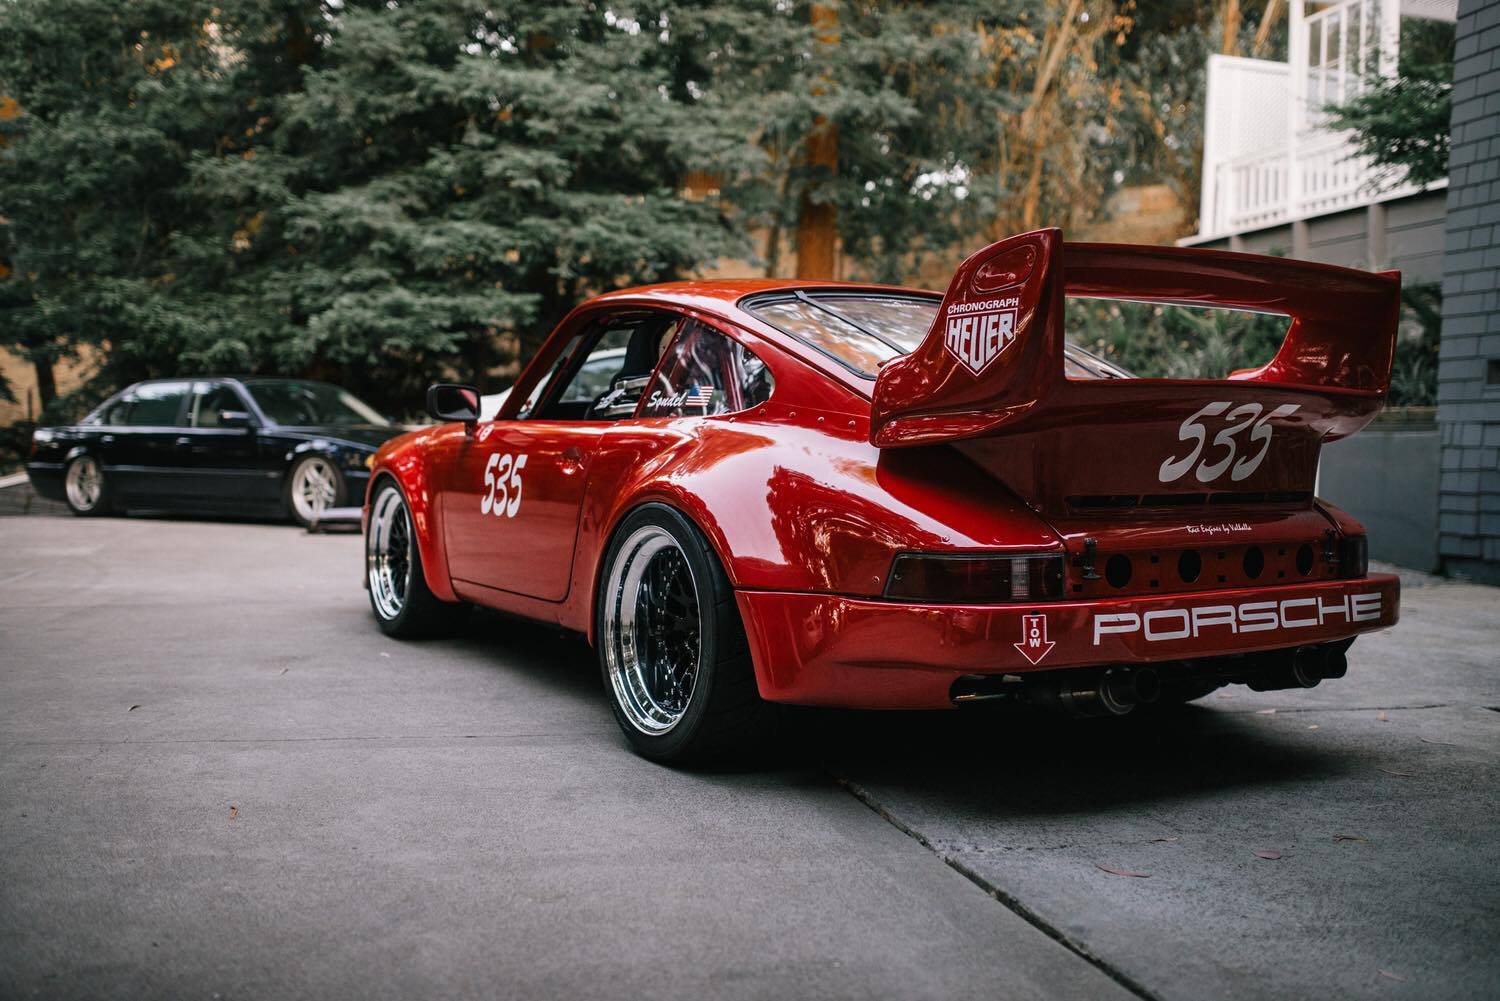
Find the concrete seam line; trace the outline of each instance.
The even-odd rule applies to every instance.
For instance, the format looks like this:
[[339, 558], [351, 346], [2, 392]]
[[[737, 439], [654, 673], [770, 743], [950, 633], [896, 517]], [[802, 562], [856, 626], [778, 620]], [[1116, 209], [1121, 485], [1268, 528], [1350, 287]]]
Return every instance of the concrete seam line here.
[[950, 867], [1008, 909], [1118, 984], [1146, 1001], [1160, 1001], [1157, 995], [1131, 977], [1065, 934], [1015, 897], [987, 880], [977, 872], [949, 854], [936, 848], [925, 836], [893, 815], [859, 784], [835, 774], [834, 780], [860, 802], [882, 819], [935, 855]]

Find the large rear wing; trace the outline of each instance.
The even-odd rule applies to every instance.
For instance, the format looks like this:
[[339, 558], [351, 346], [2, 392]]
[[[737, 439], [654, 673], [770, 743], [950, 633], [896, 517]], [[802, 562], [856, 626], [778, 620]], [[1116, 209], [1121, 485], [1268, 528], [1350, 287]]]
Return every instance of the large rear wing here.
[[[872, 395], [871, 442], [883, 448], [1013, 437], [980, 449], [1009, 469], [1008, 483], [1029, 493], [1148, 493], [1233, 485], [1236, 490], [1311, 490], [1320, 443], [1357, 432], [1377, 413], [1388, 390], [1399, 311], [1399, 272], [1372, 273], [1288, 259], [1185, 248], [1065, 243], [1058, 229], [1046, 229], [999, 241], [972, 255], [957, 268], [932, 328], [916, 350], [881, 370]], [[1234, 373], [1228, 380], [1068, 379], [1064, 371], [1065, 298], [1068, 294], [1188, 305], [1228, 307], [1287, 315], [1291, 322], [1277, 355], [1262, 368]], [[1242, 459], [1274, 434], [1280, 443], [1272, 462], [1231, 461], [1216, 477], [1204, 478], [1201, 468], [1217, 469], [1225, 448]], [[1168, 461], [1195, 441], [1204, 460], [1195, 476], [1176, 475]]]
[[[1048, 228], [997, 242], [968, 257], [955, 273], [935, 323], [915, 352], [884, 367], [873, 396], [871, 440], [878, 446], [895, 447], [1000, 433], [1044, 404], [1079, 402], [1114, 383], [1065, 379], [1063, 365], [1065, 295], [1076, 295], [1253, 310], [1286, 315], [1292, 319], [1281, 349], [1265, 367], [1232, 375], [1230, 381], [1327, 395], [1344, 417], [1326, 429], [1328, 439], [1354, 433], [1377, 411], [1388, 389], [1399, 313], [1399, 271], [1374, 273], [1288, 259], [1186, 248], [1063, 242], [1060, 230]], [[1129, 385], [1143, 388], [1160, 380], [1134, 380]], [[1350, 407], [1366, 419], [1351, 424]]]

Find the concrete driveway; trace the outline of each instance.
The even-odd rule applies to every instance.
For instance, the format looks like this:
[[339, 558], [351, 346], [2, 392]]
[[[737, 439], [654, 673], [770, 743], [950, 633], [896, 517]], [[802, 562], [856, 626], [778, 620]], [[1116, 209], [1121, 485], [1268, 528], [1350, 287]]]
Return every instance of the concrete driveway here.
[[1349, 678], [1308, 693], [1257, 696], [1240, 689], [1168, 719], [1061, 725], [994, 715], [806, 713], [787, 753], [758, 771], [694, 773], [661, 768], [631, 756], [610, 718], [587, 647], [546, 629], [485, 615], [460, 639], [403, 645], [375, 630], [359, 582], [359, 541], [259, 523], [0, 517], [0, 997], [1007, 997], [1494, 997], [1500, 989], [1500, 841], [1495, 832], [1500, 749], [1500, 603], [1494, 590], [1428, 581], [1407, 591], [1401, 627], [1355, 645]]

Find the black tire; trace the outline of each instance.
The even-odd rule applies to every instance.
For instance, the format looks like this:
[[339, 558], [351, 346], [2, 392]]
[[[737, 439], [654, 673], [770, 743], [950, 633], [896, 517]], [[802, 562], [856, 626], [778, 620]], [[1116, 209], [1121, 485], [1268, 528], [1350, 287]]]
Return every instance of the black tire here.
[[73, 458], [66, 464], [64, 476], [64, 499], [68, 507], [75, 515], [88, 517], [106, 514], [112, 510], [113, 501], [109, 482], [97, 457], [88, 453], [81, 453]]
[[[761, 749], [776, 729], [780, 708], [760, 699], [745, 632], [732, 589], [718, 558], [700, 531], [681, 512], [653, 503], [633, 511], [619, 524], [604, 555], [595, 598], [595, 642], [606, 694], [619, 725], [635, 751], [650, 760], [685, 764], [741, 757]], [[698, 646], [685, 706], [664, 709], [645, 688], [630, 688], [631, 664], [651, 657], [649, 643], [671, 644], [670, 640], [652, 639], [651, 628], [690, 630], [690, 614], [675, 614], [667, 587], [655, 603], [640, 596], [658, 591], [642, 577], [636, 591], [636, 611], [631, 643], [622, 643], [619, 625], [627, 604], [629, 572], [650, 545], [675, 560], [660, 532], [670, 537], [691, 573], [683, 587], [690, 586], [696, 597]], [[662, 720], [635, 721], [643, 715], [643, 695], [647, 714], [660, 710], [662, 716], [680, 715], [666, 730], [649, 731], [645, 725], [665, 725]], [[679, 673], [652, 671], [653, 680], [665, 678], [676, 698], [682, 698]], [[680, 583], [684, 578], [676, 573], [670, 580]], [[645, 556], [648, 564], [660, 557]]]
[[393, 481], [386, 479], [374, 490], [365, 537], [365, 559], [366, 583], [372, 609], [379, 628], [389, 636], [404, 639], [443, 635], [458, 631], [471, 608], [467, 603], [443, 601], [433, 594], [427, 584], [405, 497]]
[[298, 458], [288, 470], [284, 483], [283, 492], [286, 511], [292, 520], [303, 527], [307, 527], [315, 521], [315, 515], [310, 498], [303, 496], [302, 479], [316, 469], [331, 482], [331, 488], [324, 493], [324, 509], [340, 506], [344, 503], [348, 493], [344, 478], [335, 461], [330, 456], [320, 453], [311, 453]]

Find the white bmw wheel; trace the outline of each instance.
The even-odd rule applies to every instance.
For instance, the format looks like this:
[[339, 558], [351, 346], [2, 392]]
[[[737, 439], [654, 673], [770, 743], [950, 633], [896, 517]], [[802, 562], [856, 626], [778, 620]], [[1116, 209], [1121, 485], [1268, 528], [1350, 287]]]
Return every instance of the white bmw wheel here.
[[325, 510], [338, 505], [342, 488], [341, 476], [330, 460], [324, 456], [314, 455], [300, 460], [292, 470], [289, 479], [289, 499], [292, 512], [297, 521], [305, 526], [317, 521]]
[[64, 483], [66, 500], [71, 510], [78, 515], [89, 515], [99, 513], [103, 508], [106, 495], [106, 485], [101, 465], [93, 455], [83, 454], [74, 458], [67, 466]]

